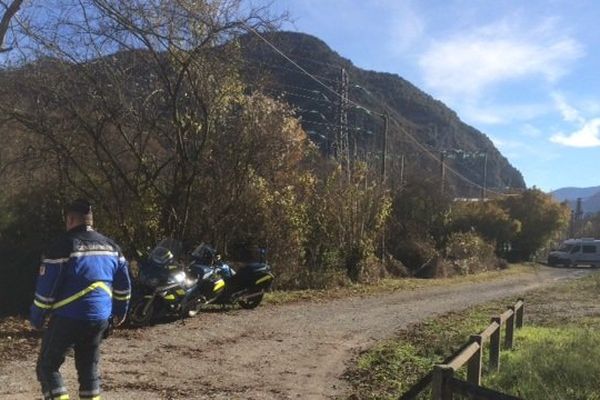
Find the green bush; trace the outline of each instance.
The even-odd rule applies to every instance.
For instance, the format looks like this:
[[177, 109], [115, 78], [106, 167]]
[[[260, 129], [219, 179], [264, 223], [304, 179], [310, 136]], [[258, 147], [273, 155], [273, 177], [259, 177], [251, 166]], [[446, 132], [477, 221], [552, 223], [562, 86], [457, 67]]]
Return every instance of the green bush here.
[[531, 400], [563, 399], [564, 400], [574, 399], [600, 400], [600, 365], [598, 361], [600, 357], [600, 332], [589, 328], [577, 326], [569, 326], [564, 328], [526, 327], [519, 331], [516, 338], [516, 351], [502, 353], [500, 372], [489, 377], [485, 385], [500, 391]]
[[409, 237], [397, 241], [392, 249], [390, 249], [395, 258], [399, 260], [412, 271], [418, 271], [422, 266], [438, 256], [438, 252], [435, 248], [435, 242], [430, 238], [414, 238]]
[[476, 233], [470, 232], [465, 233], [457, 232], [449, 235], [444, 252], [446, 257], [453, 265], [456, 273], [464, 275], [485, 271], [497, 264], [494, 252], [494, 246], [486, 241]]

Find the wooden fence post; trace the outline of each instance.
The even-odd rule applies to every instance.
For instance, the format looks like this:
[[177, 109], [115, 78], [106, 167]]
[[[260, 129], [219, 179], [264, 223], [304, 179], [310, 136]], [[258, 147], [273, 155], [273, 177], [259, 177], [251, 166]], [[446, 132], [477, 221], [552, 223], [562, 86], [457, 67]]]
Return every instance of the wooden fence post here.
[[506, 331], [505, 344], [505, 348], [510, 349], [512, 349], [514, 341], [514, 337], [515, 317], [515, 307], [511, 306], [508, 308], [514, 312], [507, 318], [506, 323]]
[[520, 305], [520, 306], [516, 312], [516, 328], [520, 329], [521, 328], [523, 327], [524, 304], [524, 299], [519, 299]]
[[490, 354], [489, 359], [490, 369], [494, 371], [498, 371], [500, 366], [500, 351], [501, 331], [502, 325], [500, 317], [493, 317], [490, 321], [495, 322], [499, 325], [497, 329], [490, 337]]
[[476, 385], [481, 386], [482, 365], [483, 345], [483, 339], [481, 335], [472, 335], [470, 338], [471, 341], [477, 343], [479, 346], [479, 350], [473, 355], [468, 364], [467, 377], [467, 381]]
[[452, 391], [447, 383], [449, 378], [453, 377], [454, 370], [447, 365], [442, 364], [440, 365], [435, 365], [433, 370], [432, 383], [431, 400], [453, 400]]

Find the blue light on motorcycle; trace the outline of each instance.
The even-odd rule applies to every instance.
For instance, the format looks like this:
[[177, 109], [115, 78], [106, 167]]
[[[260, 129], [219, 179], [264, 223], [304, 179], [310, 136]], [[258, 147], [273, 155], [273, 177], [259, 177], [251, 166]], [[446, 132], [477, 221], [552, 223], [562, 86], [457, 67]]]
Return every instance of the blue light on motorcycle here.
[[228, 264], [227, 266], [224, 262], [220, 268], [221, 277], [222, 276], [225, 278], [231, 278], [234, 274], [235, 276], [235, 272]]

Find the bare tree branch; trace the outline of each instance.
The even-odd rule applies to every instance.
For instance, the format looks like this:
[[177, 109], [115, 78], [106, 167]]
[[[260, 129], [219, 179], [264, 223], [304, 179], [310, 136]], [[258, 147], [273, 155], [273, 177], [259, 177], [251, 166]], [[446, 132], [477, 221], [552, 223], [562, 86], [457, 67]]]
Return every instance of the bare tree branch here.
[[5, 2], [0, 2], [6, 9], [0, 21], [0, 53], [10, 51], [12, 48], [3, 48], [5, 37], [9, 29], [11, 19], [15, 16], [19, 9], [23, 1], [24, 0], [15, 0], [7, 6], [3, 3]]

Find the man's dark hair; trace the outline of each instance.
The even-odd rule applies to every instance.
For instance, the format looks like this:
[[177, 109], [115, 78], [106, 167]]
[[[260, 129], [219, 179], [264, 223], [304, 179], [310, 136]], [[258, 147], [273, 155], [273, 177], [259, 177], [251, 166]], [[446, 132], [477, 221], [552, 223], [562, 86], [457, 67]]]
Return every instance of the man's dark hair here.
[[68, 204], [65, 209], [65, 215], [73, 215], [77, 217], [83, 221], [87, 225], [93, 225], [93, 218], [92, 207], [89, 201], [85, 199], [79, 198]]

